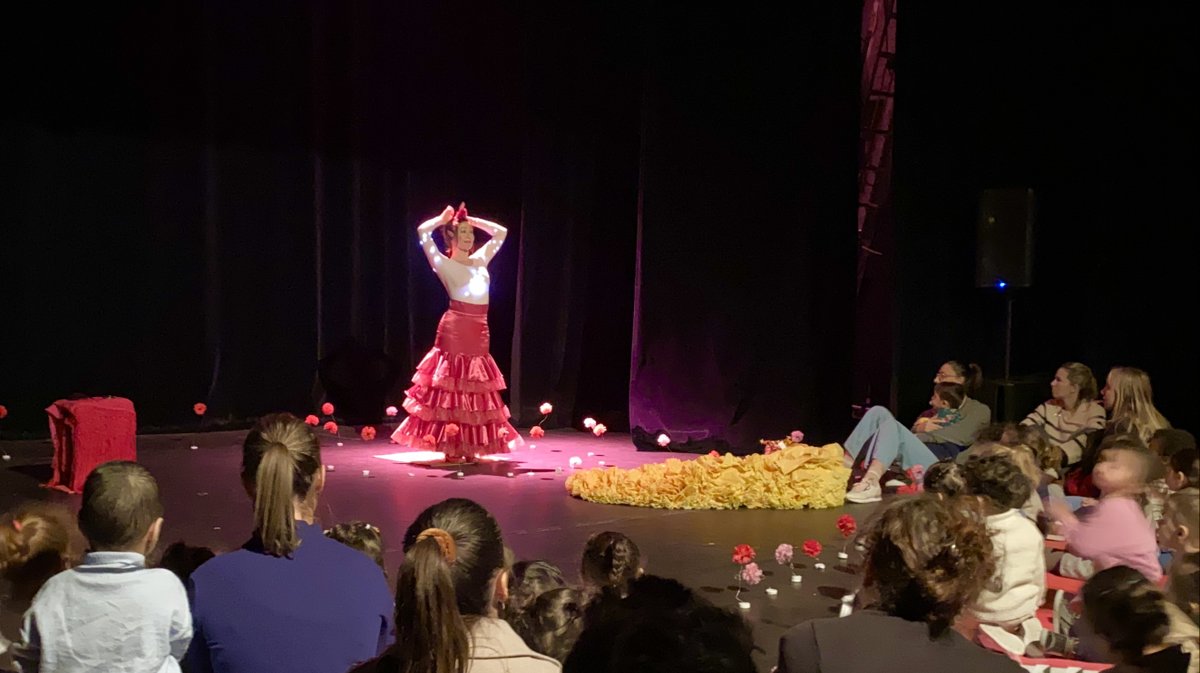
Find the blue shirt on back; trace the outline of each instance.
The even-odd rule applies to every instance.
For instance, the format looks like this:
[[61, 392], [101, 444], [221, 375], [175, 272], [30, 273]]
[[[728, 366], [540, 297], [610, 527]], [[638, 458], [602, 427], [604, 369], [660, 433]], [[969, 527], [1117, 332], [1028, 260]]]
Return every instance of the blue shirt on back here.
[[187, 587], [193, 615], [194, 636], [186, 659], [192, 673], [343, 673], [354, 665], [380, 655], [392, 641], [394, 602], [381, 569], [367, 555], [324, 536], [319, 526], [295, 521], [301, 543], [289, 559], [264, 553], [256, 537], [241, 549], [209, 560], [192, 574]]

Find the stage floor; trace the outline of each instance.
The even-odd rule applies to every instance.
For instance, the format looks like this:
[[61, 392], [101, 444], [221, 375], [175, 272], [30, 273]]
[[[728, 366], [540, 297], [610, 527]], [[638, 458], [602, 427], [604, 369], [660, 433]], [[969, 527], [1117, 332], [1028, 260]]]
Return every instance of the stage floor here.
[[[744, 543], [753, 545], [766, 576], [762, 583], [741, 594], [752, 606], [741, 612], [753, 623], [759, 668], [765, 672], [775, 664], [779, 635], [789, 626], [809, 618], [836, 615], [841, 596], [856, 585], [857, 578], [836, 552], [843, 546], [834, 521], [848, 511], [862, 523], [875, 505], [853, 505], [831, 510], [774, 511], [768, 510], [700, 511], [659, 510], [585, 502], [568, 496], [564, 487], [571, 457], [580, 457], [585, 468], [605, 464], [626, 467], [665, 460], [671, 454], [636, 451], [627, 435], [610, 433], [601, 439], [576, 430], [556, 430], [519, 448], [505, 461], [486, 461], [476, 466], [436, 468], [398, 461], [429, 460], [430, 455], [402, 454], [384, 437], [367, 443], [356, 437], [324, 438], [323, 459], [331, 467], [318, 515], [323, 526], [360, 518], [383, 529], [389, 569], [399, 565], [402, 532], [421, 509], [448, 496], [472, 498], [493, 512], [518, 559], [547, 559], [563, 568], [571, 578], [577, 577], [581, 546], [592, 533], [611, 529], [629, 534], [641, 548], [646, 572], [678, 579], [722, 606], [736, 609], [733, 546]], [[217, 432], [200, 434], [139, 436], [139, 458], [158, 478], [165, 505], [164, 545], [179, 540], [223, 551], [243, 544], [250, 529], [251, 506], [239, 483], [240, 442], [245, 432]], [[0, 449], [12, 457], [0, 465], [0, 506], [5, 510], [27, 499], [55, 500], [78, 506], [78, 497], [41, 489], [37, 484], [49, 480], [51, 448], [48, 441], [0, 442]], [[789, 582], [789, 572], [775, 563], [772, 552], [783, 541], [794, 545], [804, 579], [798, 586]], [[816, 538], [827, 548], [820, 558], [829, 567], [819, 572], [798, 549], [807, 538]], [[774, 598], [764, 593], [767, 586], [780, 590]], [[851, 563], [859, 557], [850, 550]]]

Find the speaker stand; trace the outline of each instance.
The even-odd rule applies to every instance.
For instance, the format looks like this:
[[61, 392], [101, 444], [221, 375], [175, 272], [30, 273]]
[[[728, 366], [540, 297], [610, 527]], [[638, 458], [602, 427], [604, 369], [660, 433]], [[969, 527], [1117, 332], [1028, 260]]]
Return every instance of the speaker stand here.
[[1005, 336], [1004, 377], [1006, 383], [1011, 381], [1011, 361], [1012, 339], [1013, 311], [1013, 295], [1009, 291], [1006, 295], [1006, 304], [1007, 312]]

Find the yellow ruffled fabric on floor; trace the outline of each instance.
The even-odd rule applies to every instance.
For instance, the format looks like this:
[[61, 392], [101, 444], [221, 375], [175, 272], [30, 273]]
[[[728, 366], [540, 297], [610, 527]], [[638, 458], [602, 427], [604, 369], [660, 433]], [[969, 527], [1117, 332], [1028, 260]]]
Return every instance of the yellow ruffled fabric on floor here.
[[728, 454], [720, 456], [705, 455], [686, 460], [674, 458], [630, 469], [612, 467], [583, 470], [571, 474], [566, 481], [566, 489], [573, 495], [593, 502], [673, 509], [733, 509], [742, 507], [760, 509], [832, 508], [843, 505], [850, 470], [843, 465], [843, 448], [836, 443], [818, 447], [788, 442], [776, 452], [738, 457]]

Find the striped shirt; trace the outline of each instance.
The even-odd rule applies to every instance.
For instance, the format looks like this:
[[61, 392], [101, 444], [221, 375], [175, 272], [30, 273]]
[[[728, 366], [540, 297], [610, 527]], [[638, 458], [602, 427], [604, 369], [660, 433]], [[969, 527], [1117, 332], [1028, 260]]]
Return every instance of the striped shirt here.
[[1088, 401], [1080, 403], [1075, 410], [1069, 411], [1052, 400], [1041, 404], [1022, 421], [1020, 425], [1031, 425], [1039, 427], [1046, 435], [1051, 444], [1061, 449], [1066, 456], [1068, 464], [1074, 464], [1080, 461], [1086, 445], [1088, 432], [1104, 429], [1105, 411], [1097, 401]]

